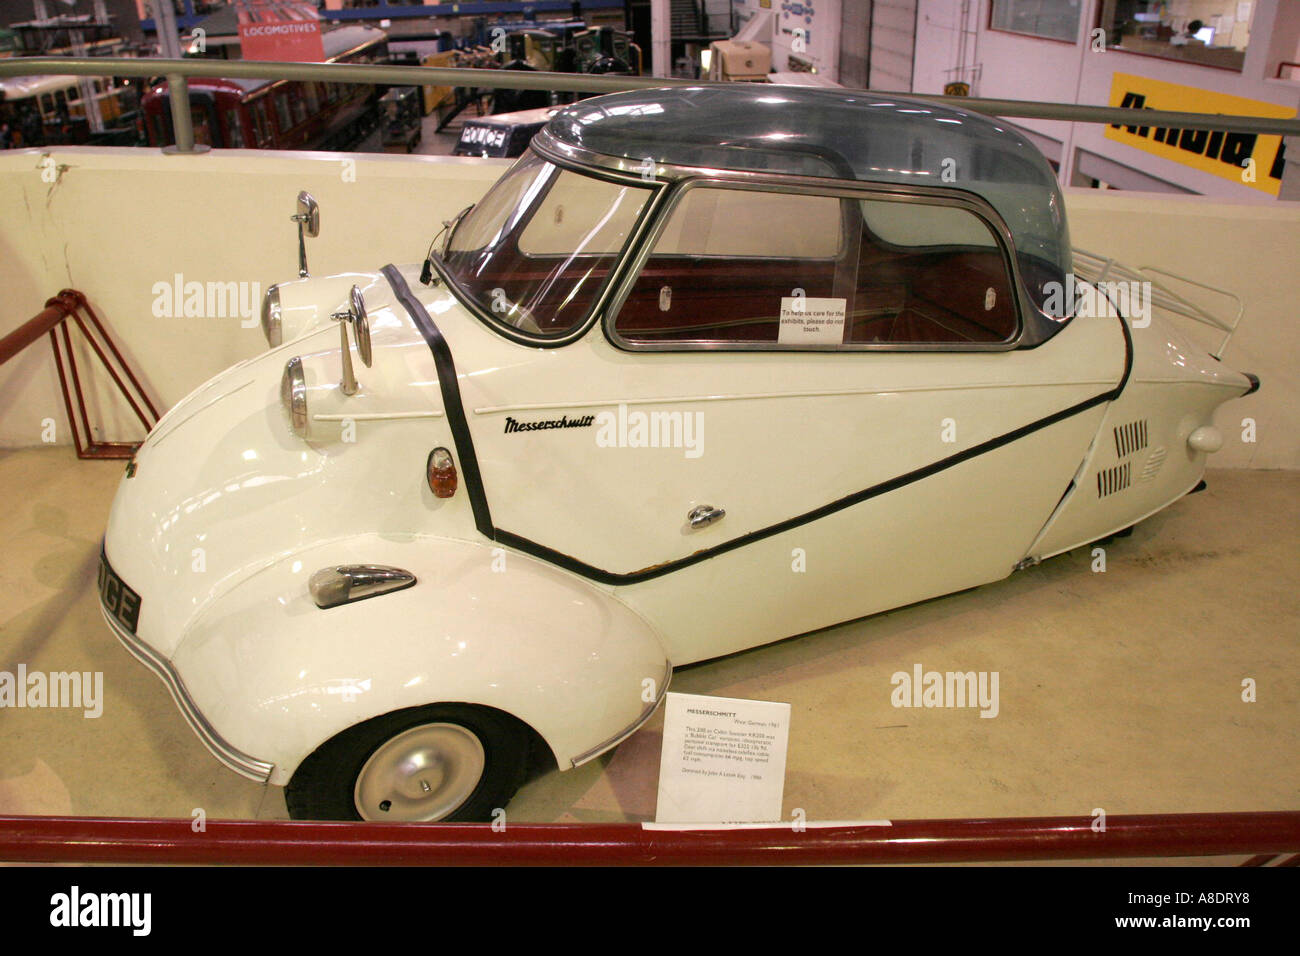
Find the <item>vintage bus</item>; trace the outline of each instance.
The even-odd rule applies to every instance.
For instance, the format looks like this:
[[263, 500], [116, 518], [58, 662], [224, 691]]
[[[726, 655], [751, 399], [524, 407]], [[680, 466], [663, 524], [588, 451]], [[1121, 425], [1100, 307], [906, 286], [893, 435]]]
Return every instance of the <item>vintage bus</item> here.
[[[376, 103], [384, 88], [367, 85], [314, 82], [193, 78], [188, 84], [196, 143], [218, 148], [301, 149], [350, 150], [375, 128], [380, 118]], [[382, 30], [361, 26], [349, 26], [322, 33], [326, 63], [387, 63], [387, 35]], [[150, 146], [164, 146], [174, 143], [168, 86], [163, 83], [146, 94], [143, 106]]]

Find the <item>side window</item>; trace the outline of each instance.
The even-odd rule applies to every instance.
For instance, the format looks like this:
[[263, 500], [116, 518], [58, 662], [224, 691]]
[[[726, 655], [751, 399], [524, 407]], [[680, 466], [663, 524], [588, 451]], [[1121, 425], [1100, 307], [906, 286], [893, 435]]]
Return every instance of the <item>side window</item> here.
[[191, 118], [195, 143], [209, 146], [213, 145], [211, 117], [207, 109], [198, 105], [191, 107]]
[[1017, 330], [1017, 309], [1005, 261], [993, 230], [973, 212], [957, 207], [910, 202], [866, 200], [859, 203], [862, 224], [857, 276], [853, 293], [852, 319], [843, 341], [850, 344], [991, 344], [1011, 340]]
[[257, 101], [249, 108], [253, 119], [254, 131], [257, 148], [269, 148], [272, 142], [272, 135], [267, 110], [267, 103], [264, 98]]
[[989, 225], [967, 209], [913, 200], [856, 199], [699, 186], [686, 192], [673, 211], [614, 322], [615, 336], [632, 345], [720, 345], [790, 348], [868, 347], [874, 345], [951, 345], [999, 343], [1015, 336], [1017, 311], [1002, 249]]
[[295, 87], [289, 91], [289, 94], [293, 117], [294, 125], [296, 126], [304, 122], [308, 118], [308, 113], [304, 97], [301, 88]]
[[781, 305], [798, 296], [817, 298], [832, 296], [843, 231], [841, 201], [831, 197], [705, 187], [689, 189], [677, 204], [618, 314], [614, 331], [625, 341], [636, 344], [778, 343]]
[[148, 126], [150, 133], [151, 145], [158, 146], [163, 146], [168, 144], [170, 139], [166, 125], [163, 120], [161, 115], [151, 115], [148, 116]]

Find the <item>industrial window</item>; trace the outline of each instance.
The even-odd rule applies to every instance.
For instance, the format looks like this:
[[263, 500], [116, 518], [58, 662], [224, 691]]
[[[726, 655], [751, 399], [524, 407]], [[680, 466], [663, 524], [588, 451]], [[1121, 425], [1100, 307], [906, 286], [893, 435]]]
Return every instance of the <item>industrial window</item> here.
[[[1250, 39], [1250, 30], [1254, 9], [1253, 0], [1197, 0], [1193, 3], [1175, 4], [1138, 0], [1103, 4], [1099, 14], [1099, 24], [1105, 32], [1107, 48], [1135, 54], [1151, 56], [1240, 71]], [[1289, 79], [1296, 79], [1293, 71]]]
[[1038, 37], [1075, 43], [1078, 37], [1081, 9], [1081, 0], [992, 0], [990, 25], [992, 29], [1025, 34]]
[[801, 349], [869, 348], [875, 346], [988, 346], [1012, 340], [1018, 328], [1018, 312], [1002, 247], [988, 223], [967, 209], [915, 200], [838, 198], [831, 196], [701, 187], [688, 190], [674, 210], [620, 307], [612, 332], [618, 340], [637, 348], [715, 347]]

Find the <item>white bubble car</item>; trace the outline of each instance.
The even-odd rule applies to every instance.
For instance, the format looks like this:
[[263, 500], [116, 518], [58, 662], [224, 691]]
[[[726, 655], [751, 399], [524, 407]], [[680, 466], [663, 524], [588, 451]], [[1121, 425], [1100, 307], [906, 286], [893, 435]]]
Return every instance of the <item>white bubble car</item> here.
[[[1259, 386], [1199, 348], [1134, 294], [1079, 278], [1053, 169], [1023, 136], [992, 119], [932, 104], [837, 91], [740, 85], [617, 93], [561, 110], [486, 195], [445, 227], [424, 263], [284, 282], [268, 292], [262, 319], [271, 349], [207, 382], [159, 421], [128, 467], [110, 515], [99, 582], [105, 619], [122, 643], [166, 683], [187, 720], [221, 763], [252, 779], [282, 786], [293, 818], [422, 821], [486, 820], [509, 800], [531, 766], [577, 767], [618, 745], [652, 716], [678, 666], [1004, 578], [1015, 570], [1127, 528], [1193, 490], [1222, 438], [1212, 422], [1216, 407]], [[301, 226], [310, 234], [316, 212], [305, 200]]]

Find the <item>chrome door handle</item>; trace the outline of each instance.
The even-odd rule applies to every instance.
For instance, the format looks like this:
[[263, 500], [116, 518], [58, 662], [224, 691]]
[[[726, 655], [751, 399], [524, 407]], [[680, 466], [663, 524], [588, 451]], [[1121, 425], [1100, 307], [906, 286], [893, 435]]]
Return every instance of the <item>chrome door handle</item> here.
[[714, 507], [710, 505], [701, 505], [692, 509], [687, 516], [690, 527], [696, 529], [705, 527], [723, 518], [726, 513], [724, 509]]

